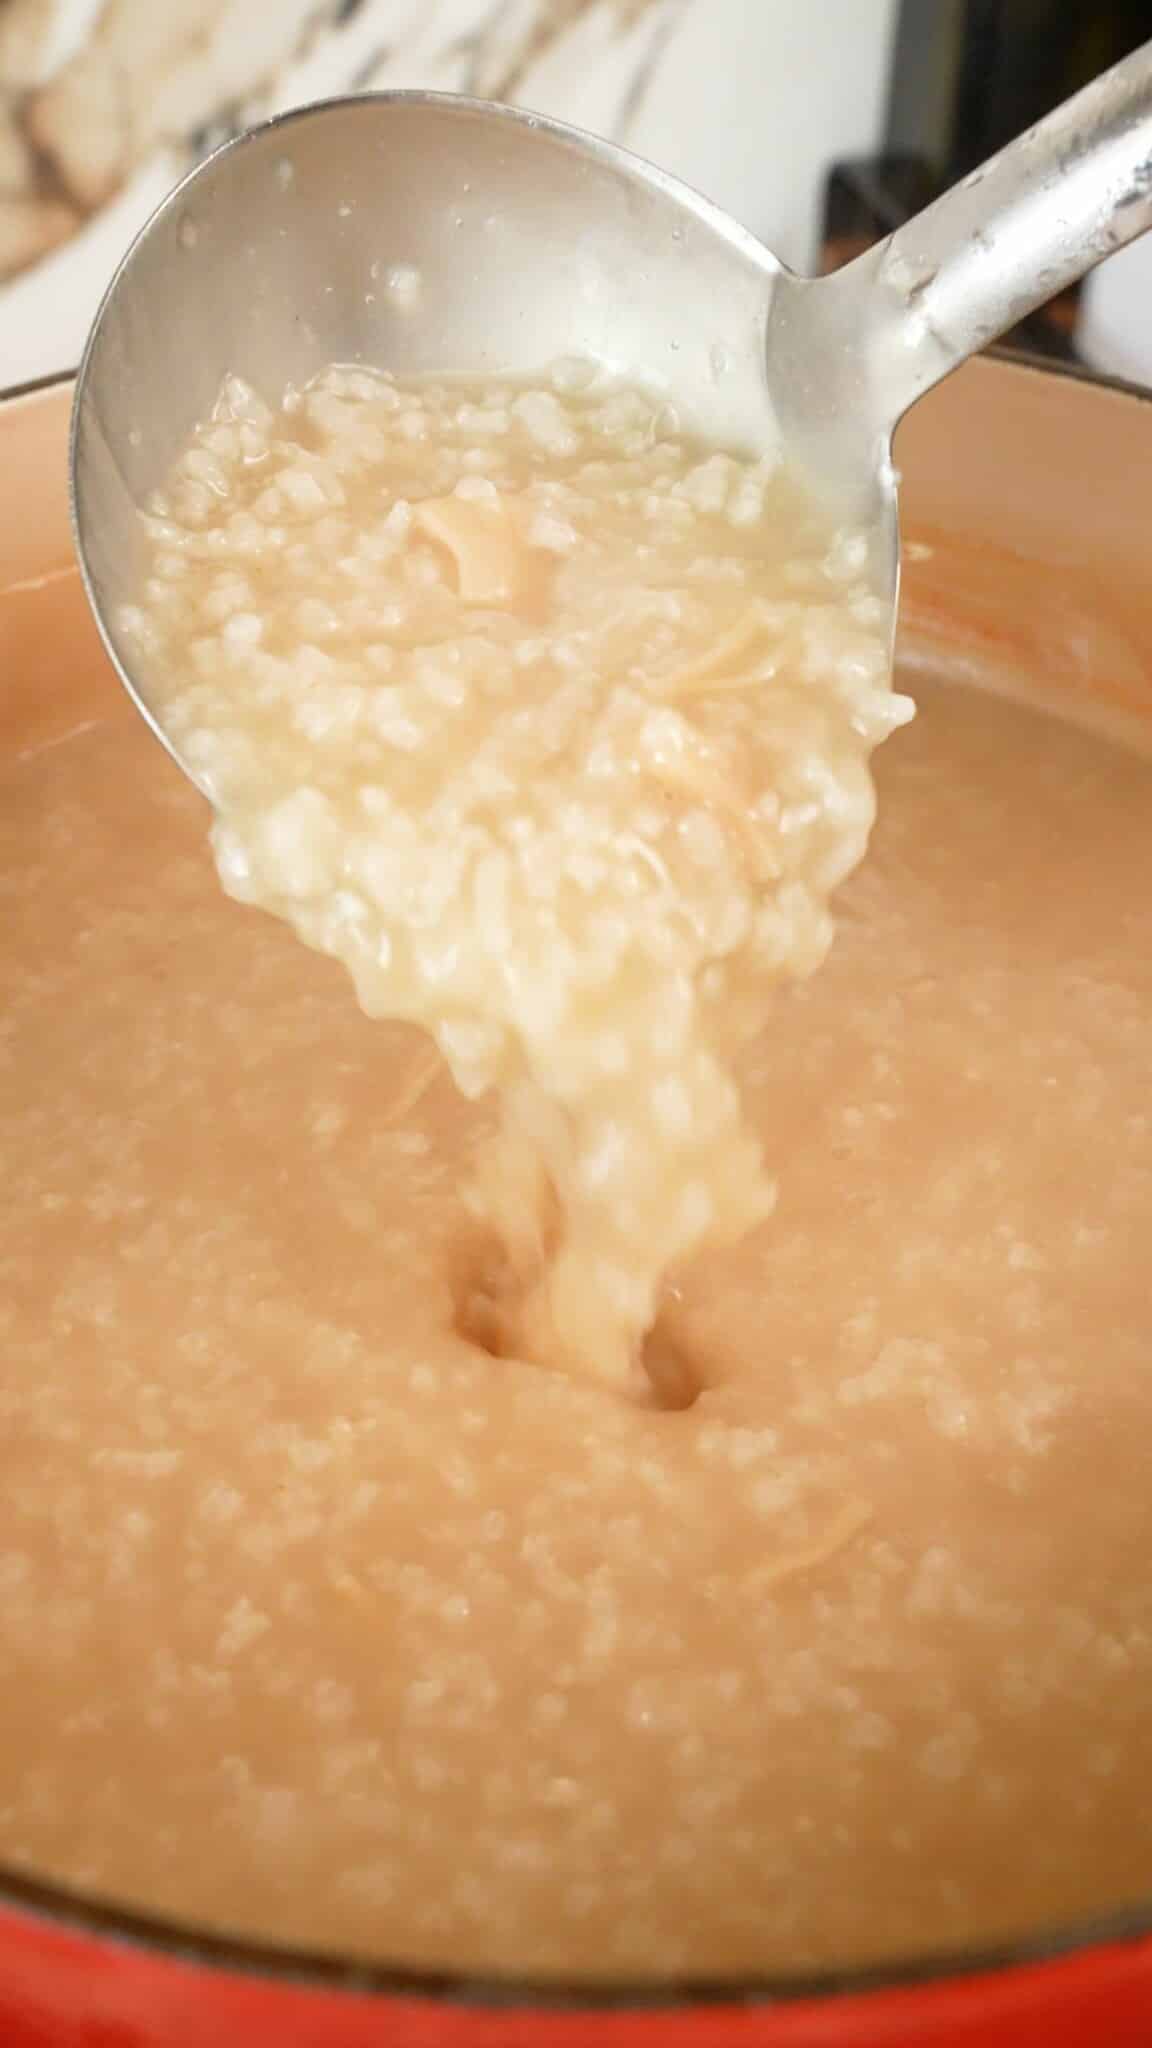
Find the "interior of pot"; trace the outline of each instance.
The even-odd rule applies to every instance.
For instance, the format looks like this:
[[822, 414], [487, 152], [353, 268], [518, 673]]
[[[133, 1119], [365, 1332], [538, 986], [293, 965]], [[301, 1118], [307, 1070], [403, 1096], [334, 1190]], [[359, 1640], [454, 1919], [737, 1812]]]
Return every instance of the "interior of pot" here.
[[[1138, 482], [1152, 447], [1152, 404], [1130, 393], [1004, 361], [980, 361], [968, 367], [907, 422], [898, 447], [906, 554], [901, 652], [908, 672], [950, 678], [1042, 703], [1125, 737], [1146, 736], [1152, 726], [1152, 615], [1145, 598], [1146, 556]], [[0, 443], [6, 487], [0, 501], [0, 749], [7, 757], [51, 745], [120, 704], [119, 689], [93, 628], [73, 561], [64, 484], [69, 387], [57, 386], [14, 397], [0, 409]], [[1101, 1927], [1056, 1929], [997, 1954], [865, 1971], [858, 1982], [930, 1975], [940, 1968], [975, 1967], [1152, 1926], [1152, 1907], [1133, 1899], [1131, 1912]], [[250, 1945], [208, 1940], [206, 1953], [274, 1968], [278, 1959]], [[11, 1894], [72, 1913], [76, 1902], [15, 1880]], [[128, 1913], [104, 1922], [165, 1940], [170, 1930]], [[812, 1992], [808, 1977], [774, 1989]]]

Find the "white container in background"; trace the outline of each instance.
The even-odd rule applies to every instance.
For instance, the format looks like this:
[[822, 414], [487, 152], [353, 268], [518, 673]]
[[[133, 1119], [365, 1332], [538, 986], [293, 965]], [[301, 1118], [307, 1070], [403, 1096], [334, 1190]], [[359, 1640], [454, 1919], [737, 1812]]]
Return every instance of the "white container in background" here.
[[[608, 134], [676, 173], [735, 214], [795, 269], [817, 261], [825, 174], [833, 159], [874, 151], [882, 133], [896, 0], [524, 0], [494, 8], [485, 0], [288, 0], [249, 9], [212, 0], [134, 0], [110, 10], [91, 0], [25, 0], [10, 12], [0, 4], [0, 388], [74, 366], [101, 292], [126, 246], [166, 190], [223, 131], [310, 100], [355, 90], [418, 86], [500, 97]], [[34, 260], [12, 251], [22, 222], [29, 249], [57, 245]]]
[[1076, 343], [1085, 361], [1095, 370], [1152, 387], [1152, 234], [1147, 234], [1103, 262], [1086, 282], [1082, 297]]

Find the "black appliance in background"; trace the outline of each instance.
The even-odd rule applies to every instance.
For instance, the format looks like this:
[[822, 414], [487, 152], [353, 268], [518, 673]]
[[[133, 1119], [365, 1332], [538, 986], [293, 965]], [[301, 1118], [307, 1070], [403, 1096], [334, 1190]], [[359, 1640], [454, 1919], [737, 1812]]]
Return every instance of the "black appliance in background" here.
[[[828, 176], [824, 213], [824, 265], [830, 270], [874, 243], [1100, 73], [1152, 37], [1152, 0], [900, 0], [894, 37], [884, 141], [876, 157], [837, 162]], [[1077, 296], [1075, 289], [1048, 303], [1004, 339], [1012, 345], [1074, 361]]]

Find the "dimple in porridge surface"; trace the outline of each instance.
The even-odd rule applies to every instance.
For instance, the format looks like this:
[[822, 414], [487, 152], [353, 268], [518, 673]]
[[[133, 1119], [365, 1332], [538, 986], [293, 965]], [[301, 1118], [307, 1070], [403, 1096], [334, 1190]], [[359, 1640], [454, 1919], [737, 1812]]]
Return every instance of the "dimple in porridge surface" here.
[[[777, 479], [684, 446], [648, 400], [609, 390], [407, 394], [336, 373], [275, 421], [238, 389], [170, 492], [137, 630], [222, 812], [216, 847], [231, 885], [352, 966], [368, 1017], [336, 965], [223, 899], [204, 853], [204, 806], [115, 695], [93, 724], [2, 768], [0, 899], [12, 985], [0, 1033], [0, 1435], [0, 1862], [217, 1928], [427, 1966], [621, 1976], [808, 1970], [987, 1941], [1127, 1903], [1148, 1891], [1152, 1657], [1146, 1277], [1133, 1254], [1152, 1226], [1147, 1050], [1152, 981], [1152, 763], [1023, 705], [925, 684], [916, 721], [877, 757], [882, 799], [871, 856], [843, 889], [827, 962], [826, 891], [859, 855], [872, 810], [864, 757], [895, 714], [851, 536], [825, 536]], [[571, 1305], [559, 1281], [563, 1218], [576, 1217], [578, 1271], [616, 1262], [657, 1294], [656, 1402], [632, 1399], [647, 1299]], [[586, 1182], [600, 1119], [616, 1120], [638, 1157]], [[628, 1185], [659, 1223], [651, 1243], [594, 1197]], [[596, 940], [612, 971], [585, 991], [566, 955]], [[641, 991], [693, 986], [671, 1029]], [[706, 1165], [716, 1216], [676, 1206]], [[532, 861], [495, 828], [524, 817]], [[696, 1078], [667, 1118], [678, 1057]], [[467, 1030], [435, 1052], [423, 1020]], [[667, 1182], [645, 1177], [649, 1130]]]
[[[731, 1067], [776, 981], [811, 973], [830, 943], [829, 894], [861, 856], [874, 809], [867, 754], [912, 708], [889, 690], [886, 614], [866, 586], [862, 538], [829, 530], [786, 476], [686, 440], [667, 407], [570, 363], [544, 388], [397, 384], [370, 371], [334, 368], [274, 415], [235, 379], [155, 506], [151, 576], [130, 624], [146, 678], [173, 736], [217, 805], [216, 858], [228, 891], [287, 917], [302, 938], [345, 962], [366, 1011], [426, 1025], [466, 1096], [497, 1091], [502, 1125], [472, 1174], [472, 1202], [490, 1234], [460, 1303], [463, 1320], [498, 1349], [642, 1390], [641, 1344], [677, 1267], [706, 1244], [736, 1239], [768, 1213], [774, 1192]], [[648, 1361], [673, 1399], [683, 1374], [654, 1347]]]

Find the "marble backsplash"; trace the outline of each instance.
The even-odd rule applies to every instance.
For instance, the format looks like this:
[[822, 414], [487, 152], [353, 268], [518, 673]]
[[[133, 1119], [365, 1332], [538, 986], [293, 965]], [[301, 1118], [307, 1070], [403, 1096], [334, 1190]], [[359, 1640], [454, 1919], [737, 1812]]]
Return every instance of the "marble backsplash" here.
[[460, 91], [517, 102], [595, 129], [657, 159], [724, 204], [799, 268], [813, 261], [824, 171], [831, 158], [871, 147], [882, 118], [894, 0], [621, 0], [0, 0], [0, 388], [74, 364], [100, 293], [123, 249], [169, 186], [206, 151], [263, 115], [331, 94], [404, 86]]

